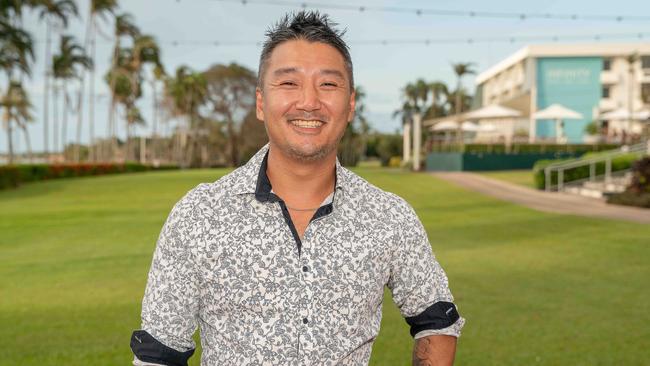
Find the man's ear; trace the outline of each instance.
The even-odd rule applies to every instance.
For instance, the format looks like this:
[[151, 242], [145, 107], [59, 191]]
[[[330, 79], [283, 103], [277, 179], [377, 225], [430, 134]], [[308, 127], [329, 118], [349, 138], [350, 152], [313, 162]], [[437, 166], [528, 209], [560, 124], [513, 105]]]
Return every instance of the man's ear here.
[[354, 119], [356, 104], [356, 93], [354, 89], [353, 89], [351, 93], [349, 102], [350, 110], [348, 116], [348, 122], [350, 122]]
[[257, 119], [263, 122], [264, 120], [263, 102], [263, 98], [262, 91], [260, 87], [256, 87], [256, 115]]

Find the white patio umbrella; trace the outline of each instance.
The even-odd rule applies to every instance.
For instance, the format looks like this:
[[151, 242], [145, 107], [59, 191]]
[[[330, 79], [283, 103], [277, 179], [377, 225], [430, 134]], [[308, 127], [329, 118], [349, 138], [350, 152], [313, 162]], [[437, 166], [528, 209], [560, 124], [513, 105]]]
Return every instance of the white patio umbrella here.
[[[438, 123], [430, 128], [431, 131], [455, 131], [458, 127], [458, 122], [450, 120], [446, 120]], [[467, 132], [474, 132], [480, 130], [478, 125], [468, 121], [466, 121], [461, 124], [461, 130]]]
[[621, 108], [600, 114], [599, 118], [603, 120], [629, 120], [644, 121], [650, 119], [650, 110], [645, 109], [641, 110], [634, 111], [630, 114], [629, 109], [625, 108]]
[[540, 119], [548, 119], [555, 120], [556, 124], [556, 142], [560, 142], [560, 138], [562, 134], [562, 129], [561, 124], [563, 119], [582, 119], [583, 115], [560, 104], [553, 104], [548, 107], [544, 109], [538, 111], [533, 114], [533, 118], [537, 120]]
[[469, 112], [464, 114], [464, 118], [472, 120], [487, 119], [498, 119], [520, 117], [522, 113], [514, 109], [509, 108], [496, 104], [492, 104]]

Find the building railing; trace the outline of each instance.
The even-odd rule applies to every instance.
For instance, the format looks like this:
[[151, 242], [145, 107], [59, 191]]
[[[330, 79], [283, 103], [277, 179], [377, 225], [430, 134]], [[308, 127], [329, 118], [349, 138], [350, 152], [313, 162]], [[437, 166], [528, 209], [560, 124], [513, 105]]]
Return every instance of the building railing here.
[[[587, 158], [581, 158], [573, 159], [548, 165], [545, 169], [545, 187], [546, 191], [551, 191], [555, 189], [557, 191], [562, 191], [566, 185], [564, 177], [566, 170], [589, 166], [589, 177], [583, 180], [595, 181], [598, 176], [603, 176], [605, 183], [610, 183], [612, 179], [612, 161], [618, 157], [628, 155], [637, 155], [639, 158], [646, 155], [650, 155], [650, 139], [648, 141], [629, 146], [624, 146], [619, 149], [600, 153], [599, 155]], [[600, 175], [596, 175], [596, 164], [605, 162], [605, 173]], [[557, 174], [557, 185], [552, 185], [552, 176], [555, 171]]]

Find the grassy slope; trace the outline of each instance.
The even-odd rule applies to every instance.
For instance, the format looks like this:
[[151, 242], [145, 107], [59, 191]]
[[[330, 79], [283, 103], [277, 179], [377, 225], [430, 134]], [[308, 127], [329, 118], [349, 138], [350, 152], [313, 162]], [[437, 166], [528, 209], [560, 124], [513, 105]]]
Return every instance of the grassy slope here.
[[[540, 213], [461, 190], [429, 176], [361, 168], [360, 174], [384, 189], [398, 193], [413, 204], [428, 231], [435, 253], [447, 272], [461, 313], [468, 321], [459, 344], [457, 365], [559, 365], [643, 365], [650, 357], [650, 293], [647, 289], [650, 268], [647, 264], [650, 252], [650, 227], [636, 224]], [[224, 173], [221, 169], [183, 172], [162, 172], [56, 181], [26, 185], [17, 190], [0, 192], [0, 340], [4, 347], [0, 365], [129, 365], [128, 341], [132, 330], [138, 327], [140, 304], [156, 237], [173, 203], [197, 183], [212, 181]], [[372, 365], [409, 365], [412, 342], [404, 322], [387, 295], [381, 332], [374, 346]], [[195, 355], [190, 365], [200, 364]]]

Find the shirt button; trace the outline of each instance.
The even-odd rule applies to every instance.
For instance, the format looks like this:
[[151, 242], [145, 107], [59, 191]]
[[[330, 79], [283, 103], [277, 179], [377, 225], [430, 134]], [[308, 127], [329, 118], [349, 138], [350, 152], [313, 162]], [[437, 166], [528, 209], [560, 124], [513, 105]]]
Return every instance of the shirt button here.
[[309, 267], [307, 266], [303, 266], [302, 269], [303, 272], [307, 272], [309, 271]]
[[303, 318], [302, 320], [303, 324], [307, 324], [308, 323], [308, 319], [307, 318]]

